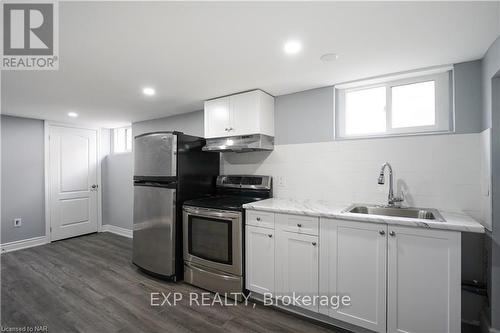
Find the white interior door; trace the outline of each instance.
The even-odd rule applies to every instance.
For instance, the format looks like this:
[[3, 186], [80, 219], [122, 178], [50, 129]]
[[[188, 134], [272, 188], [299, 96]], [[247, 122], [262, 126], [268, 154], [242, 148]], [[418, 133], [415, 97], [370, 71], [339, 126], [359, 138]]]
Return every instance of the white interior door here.
[[98, 209], [97, 154], [97, 131], [95, 130], [49, 125], [49, 154], [48, 173], [49, 177], [50, 235], [51, 241], [72, 237], [97, 231]]

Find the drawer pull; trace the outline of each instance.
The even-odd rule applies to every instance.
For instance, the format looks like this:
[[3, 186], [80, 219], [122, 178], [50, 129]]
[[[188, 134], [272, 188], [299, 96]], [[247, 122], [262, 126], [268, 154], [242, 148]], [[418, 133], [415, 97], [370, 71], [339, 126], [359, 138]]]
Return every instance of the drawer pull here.
[[271, 238], [272, 238], [272, 234], [268, 234], [268, 237]]
[[298, 223], [297, 226], [297, 227], [301, 228], [299, 227], [302, 227], [302, 224]]
[[389, 234], [391, 235], [389, 236], [394, 236], [397, 234], [393, 231], [392, 230]]
[[259, 217], [256, 218], [257, 221], [261, 221], [261, 218]]
[[312, 245], [315, 246], [318, 244], [316, 242], [312, 242]]
[[385, 235], [385, 231], [384, 230], [380, 230], [379, 233], [381, 235]]

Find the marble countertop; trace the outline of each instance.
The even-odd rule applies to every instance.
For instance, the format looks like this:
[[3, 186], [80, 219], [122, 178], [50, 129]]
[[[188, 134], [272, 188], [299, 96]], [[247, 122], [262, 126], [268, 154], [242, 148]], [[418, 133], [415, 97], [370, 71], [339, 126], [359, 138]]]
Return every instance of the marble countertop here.
[[349, 206], [321, 201], [299, 200], [283, 199], [273, 198], [242, 205], [246, 209], [252, 209], [271, 212], [285, 213], [310, 216], [336, 218], [339, 219], [381, 223], [393, 225], [410, 226], [426, 228], [452, 230], [465, 232], [484, 233], [485, 231], [484, 227], [478, 222], [464, 213], [460, 212], [450, 212], [439, 210], [446, 222], [437, 222], [429, 220], [419, 219], [414, 219], [385, 216], [379, 216], [341, 212]]

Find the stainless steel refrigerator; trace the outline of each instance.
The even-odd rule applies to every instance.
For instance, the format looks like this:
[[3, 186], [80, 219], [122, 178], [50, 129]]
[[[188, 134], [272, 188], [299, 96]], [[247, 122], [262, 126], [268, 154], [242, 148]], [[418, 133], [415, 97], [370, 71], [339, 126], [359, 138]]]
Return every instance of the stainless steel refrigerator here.
[[136, 136], [134, 142], [134, 210], [133, 233], [133, 263], [142, 269], [153, 274], [178, 280], [183, 279], [182, 242], [182, 205], [185, 200], [202, 197], [212, 194], [214, 190], [216, 177], [219, 172], [219, 154], [201, 151], [206, 141], [202, 138], [191, 136], [178, 132], [156, 132]]

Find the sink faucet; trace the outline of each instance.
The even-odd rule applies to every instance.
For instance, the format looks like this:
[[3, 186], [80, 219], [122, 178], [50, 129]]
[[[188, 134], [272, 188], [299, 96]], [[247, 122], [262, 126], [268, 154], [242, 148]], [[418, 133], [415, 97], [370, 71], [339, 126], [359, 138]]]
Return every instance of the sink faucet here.
[[378, 179], [378, 184], [382, 185], [385, 184], [385, 168], [387, 167], [389, 170], [389, 187], [388, 202], [388, 206], [395, 207], [397, 202], [398, 204], [403, 201], [404, 201], [404, 197], [396, 197], [394, 196], [393, 183], [393, 171], [391, 165], [387, 162], [386, 162], [382, 165]]

